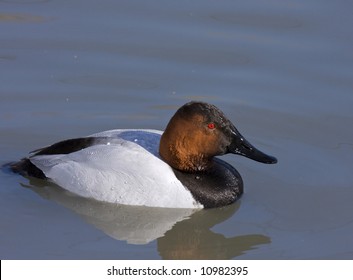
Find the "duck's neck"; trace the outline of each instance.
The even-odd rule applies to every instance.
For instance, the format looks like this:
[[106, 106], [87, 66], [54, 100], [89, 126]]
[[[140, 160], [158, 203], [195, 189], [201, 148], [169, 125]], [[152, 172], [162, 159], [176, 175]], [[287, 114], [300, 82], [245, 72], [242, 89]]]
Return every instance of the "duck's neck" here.
[[178, 170], [188, 172], [195, 172], [204, 171], [208, 169], [212, 164], [212, 160], [209, 159], [200, 154], [193, 154], [189, 152], [184, 151], [176, 146], [172, 145], [164, 149], [160, 149], [160, 155], [164, 161], [166, 161], [169, 165]]
[[178, 170], [188, 172], [197, 172], [204, 171], [211, 167], [213, 162], [212, 158], [204, 154], [200, 153], [197, 145], [193, 141], [192, 145], [189, 140], [188, 142], [189, 136], [184, 132], [176, 133], [174, 128], [174, 134], [166, 130], [161, 137], [160, 144], [159, 152], [162, 159], [168, 163], [169, 165]]

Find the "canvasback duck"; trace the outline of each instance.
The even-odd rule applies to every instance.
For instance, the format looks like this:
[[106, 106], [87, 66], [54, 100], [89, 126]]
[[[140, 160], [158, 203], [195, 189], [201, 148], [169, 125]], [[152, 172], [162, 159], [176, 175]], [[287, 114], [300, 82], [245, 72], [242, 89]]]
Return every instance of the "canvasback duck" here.
[[223, 206], [233, 203], [243, 194], [243, 181], [236, 169], [229, 164], [215, 157], [229, 153], [241, 155], [260, 162], [271, 164], [277, 162], [276, 158], [263, 153], [250, 144], [238, 131], [235, 127], [216, 106], [201, 102], [190, 102], [179, 108], [168, 124], [164, 132], [156, 130], [118, 129], [101, 132], [82, 138], [65, 140], [44, 148], [32, 152], [30, 156], [10, 165], [12, 170], [23, 175], [50, 180], [65, 189], [77, 195], [111, 203], [156, 207], [179, 208], [207, 208]]

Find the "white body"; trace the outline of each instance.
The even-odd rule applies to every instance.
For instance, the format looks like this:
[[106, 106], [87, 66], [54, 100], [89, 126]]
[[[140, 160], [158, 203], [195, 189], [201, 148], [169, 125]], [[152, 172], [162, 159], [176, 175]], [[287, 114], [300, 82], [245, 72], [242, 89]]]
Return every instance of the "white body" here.
[[43, 171], [46, 176], [64, 189], [81, 196], [107, 202], [129, 205], [137, 205], [155, 207], [180, 208], [202, 208], [203, 206], [194, 199], [189, 191], [176, 177], [171, 167], [160, 159], [158, 151], [160, 138], [162, 131], [152, 130], [133, 130], [119, 129], [98, 133], [90, 136], [97, 137], [111, 137], [115, 139], [106, 144], [97, 144], [70, 154], [44, 155], [33, 156], [29, 159], [33, 164]]

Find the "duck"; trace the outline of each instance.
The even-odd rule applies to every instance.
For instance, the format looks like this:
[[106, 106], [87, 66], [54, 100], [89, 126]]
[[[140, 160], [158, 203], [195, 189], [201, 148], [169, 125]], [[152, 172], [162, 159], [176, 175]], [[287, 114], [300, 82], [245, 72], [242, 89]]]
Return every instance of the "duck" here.
[[164, 131], [149, 129], [115, 129], [97, 133], [84, 137], [65, 140], [29, 153], [29, 156], [10, 164], [10, 168], [15, 172], [27, 177], [34, 177], [52, 182], [69, 192], [82, 197], [110, 203], [138, 206], [173, 208], [212, 208], [225, 206], [233, 203], [240, 198], [244, 190], [242, 177], [232, 165], [217, 157], [227, 154], [241, 155], [261, 163], [272, 164], [277, 162], [276, 158], [258, 150], [243, 137], [232, 123], [219, 108], [211, 104], [198, 101], [192, 101], [181, 106], [171, 118]]

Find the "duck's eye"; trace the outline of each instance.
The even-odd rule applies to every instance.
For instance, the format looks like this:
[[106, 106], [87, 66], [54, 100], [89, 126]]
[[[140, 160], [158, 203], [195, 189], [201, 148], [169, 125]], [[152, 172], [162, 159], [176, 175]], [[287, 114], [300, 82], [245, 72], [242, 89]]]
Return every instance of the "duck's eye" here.
[[210, 129], [215, 129], [215, 127], [216, 127], [214, 123], [210, 123], [206, 126]]

